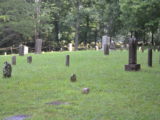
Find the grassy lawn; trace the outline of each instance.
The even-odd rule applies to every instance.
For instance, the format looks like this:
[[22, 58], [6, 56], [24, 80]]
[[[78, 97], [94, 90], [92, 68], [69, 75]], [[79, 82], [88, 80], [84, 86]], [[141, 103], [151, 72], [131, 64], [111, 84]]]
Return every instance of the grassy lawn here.
[[[138, 63], [141, 64], [142, 69], [138, 72], [128, 72], [124, 71], [124, 65], [128, 63], [128, 51], [120, 51], [112, 51], [109, 56], [104, 56], [102, 51], [91, 51], [69, 52], [61, 52], [47, 53], [39, 55], [30, 54], [33, 58], [33, 64], [27, 64], [26, 59], [27, 56], [22, 57], [17, 55], [17, 65], [13, 66], [13, 77], [5, 80], [2, 76], [2, 69], [4, 61], [11, 61], [11, 56], [0, 56], [0, 69], [1, 67], [0, 76], [0, 119], [15, 115], [24, 114], [31, 115], [32, 117], [26, 120], [160, 120], [160, 75], [159, 52], [153, 52], [153, 67], [149, 68], [147, 65], [147, 50], [144, 53], [138, 52]], [[56, 105], [49, 105], [45, 103], [56, 101], [68, 102], [70, 104]], [[65, 56], [69, 53], [71, 61], [70, 67], [65, 67]], [[75, 72], [77, 76], [77, 82], [73, 83], [70, 82], [70, 76]], [[81, 90], [86, 87], [90, 88], [90, 94], [82, 94]]]

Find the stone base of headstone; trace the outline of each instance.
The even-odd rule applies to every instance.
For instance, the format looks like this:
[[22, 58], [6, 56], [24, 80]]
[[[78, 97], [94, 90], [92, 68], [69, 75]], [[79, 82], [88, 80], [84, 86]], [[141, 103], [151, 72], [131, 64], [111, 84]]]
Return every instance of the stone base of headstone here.
[[125, 65], [125, 71], [139, 71], [141, 68], [140, 64], [127, 64], [129, 65]]

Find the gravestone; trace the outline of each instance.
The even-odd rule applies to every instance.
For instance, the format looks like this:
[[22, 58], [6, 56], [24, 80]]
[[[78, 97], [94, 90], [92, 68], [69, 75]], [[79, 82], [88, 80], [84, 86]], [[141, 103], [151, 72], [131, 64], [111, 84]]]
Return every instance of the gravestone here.
[[70, 67], [69, 66], [70, 62], [70, 56], [68, 55], [66, 55], [66, 66]]
[[7, 56], [7, 52], [4, 52], [4, 55]]
[[73, 51], [72, 44], [73, 43], [69, 43], [69, 44], [68, 48], [70, 52]]
[[104, 55], [109, 55], [109, 46], [110, 45], [106, 44], [104, 46]]
[[16, 65], [16, 56], [12, 56], [12, 65]]
[[3, 77], [5, 78], [9, 77], [7, 78], [11, 77], [12, 69], [11, 63], [10, 65], [7, 61], [4, 63], [3, 72]]
[[42, 39], [36, 39], [35, 48], [35, 53], [37, 54], [41, 54], [42, 44]]
[[88, 88], [83, 88], [82, 91], [83, 94], [88, 94], [90, 91], [90, 89]]
[[29, 49], [28, 46], [24, 46], [24, 55], [28, 54]]
[[27, 59], [27, 63], [30, 63], [31, 65], [32, 61], [32, 56], [28, 56]]
[[21, 56], [25, 56], [23, 55], [28, 54], [28, 46], [25, 46], [21, 44], [20, 46], [19, 44], [19, 55]]
[[104, 45], [106, 44], [110, 45], [110, 37], [109, 37], [105, 35], [105, 36], [102, 37], [102, 50], [104, 50]]
[[152, 49], [150, 47], [148, 50], [148, 66], [151, 67], [152, 67]]
[[136, 71], [140, 70], [140, 64], [137, 64], [137, 42], [135, 38], [130, 38], [129, 43], [129, 64], [127, 65], [125, 65], [125, 70], [128, 71]]
[[114, 41], [112, 41], [110, 45], [110, 49], [111, 49], [115, 50], [116, 49], [116, 45]]
[[24, 47], [21, 43], [21, 45], [19, 45], [19, 56], [24, 56]]
[[70, 78], [71, 83], [72, 82], [75, 82], [77, 79], [76, 74], [73, 74]]
[[158, 46], [158, 51], [160, 51], [160, 46]]
[[95, 47], [96, 51], [100, 50], [99, 49], [97, 45]]

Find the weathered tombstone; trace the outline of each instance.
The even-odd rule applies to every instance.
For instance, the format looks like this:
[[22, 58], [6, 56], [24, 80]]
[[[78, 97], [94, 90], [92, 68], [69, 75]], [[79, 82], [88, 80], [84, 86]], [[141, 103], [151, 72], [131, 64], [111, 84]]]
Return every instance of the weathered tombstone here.
[[72, 46], [72, 42], [71, 44], [70, 42], [68, 48], [70, 52], [73, 50]]
[[142, 54], [144, 51], [144, 47], [143, 45], [141, 51], [142, 49]]
[[76, 82], [77, 79], [76, 74], [73, 74], [70, 78], [71, 83], [72, 82]]
[[135, 38], [131, 38], [129, 41], [129, 64], [127, 65], [125, 65], [125, 70], [128, 71], [136, 71], [140, 70], [140, 64], [137, 64], [137, 42]]
[[29, 50], [28, 46], [24, 46], [24, 52], [23, 50], [24, 54], [24, 55], [28, 54], [28, 50]]
[[7, 56], [7, 52], [4, 52], [4, 55]]
[[66, 55], [66, 66], [70, 67], [69, 66], [70, 60], [70, 56], [68, 55]]
[[104, 46], [104, 55], [109, 55], [109, 46], [110, 45], [106, 44]]
[[11, 63], [10, 65], [7, 61], [4, 63], [3, 72], [3, 76], [4, 78], [9, 77], [7, 78], [11, 77], [12, 69]]
[[16, 56], [12, 56], [12, 65], [16, 65]]
[[88, 94], [90, 91], [90, 89], [88, 88], [83, 88], [82, 91], [83, 94]]
[[142, 47], [140, 46], [139, 48], [139, 52], [141, 52], [142, 51]]
[[37, 54], [41, 54], [42, 44], [42, 39], [36, 39], [35, 48], [35, 53]]
[[114, 41], [112, 41], [110, 45], [110, 49], [111, 49], [115, 50], [116, 49], [116, 45]]
[[110, 45], [110, 37], [106, 36], [103, 36], [102, 39], [102, 50], [104, 50], [104, 45], [106, 44]]
[[158, 51], [160, 51], [160, 45], [158, 48]]
[[24, 56], [24, 47], [21, 43], [21, 45], [19, 45], [19, 56]]
[[152, 49], [150, 47], [148, 50], [148, 66], [151, 67], [152, 67]]
[[30, 63], [31, 65], [32, 61], [32, 56], [28, 56], [27, 59], [27, 63]]
[[95, 47], [96, 51], [100, 50], [99, 49], [97, 45]]

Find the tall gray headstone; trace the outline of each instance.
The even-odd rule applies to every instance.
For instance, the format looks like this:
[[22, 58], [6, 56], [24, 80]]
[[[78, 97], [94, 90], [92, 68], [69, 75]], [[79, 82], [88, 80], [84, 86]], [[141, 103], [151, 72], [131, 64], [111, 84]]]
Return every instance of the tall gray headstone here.
[[35, 48], [35, 53], [37, 54], [41, 54], [42, 44], [42, 39], [36, 39]]
[[66, 55], [66, 66], [68, 66], [69, 68], [70, 62], [70, 56], [68, 55]]
[[12, 65], [16, 65], [16, 56], [12, 56]]
[[135, 38], [130, 38], [129, 43], [129, 64], [127, 65], [125, 65], [125, 70], [128, 71], [136, 71], [140, 70], [140, 64], [137, 64], [137, 42]]
[[21, 43], [21, 45], [19, 45], [19, 56], [24, 56], [24, 47]]
[[109, 37], [105, 35], [105, 36], [102, 37], [102, 50], [104, 50], [104, 45], [106, 44], [110, 45], [110, 37]]

